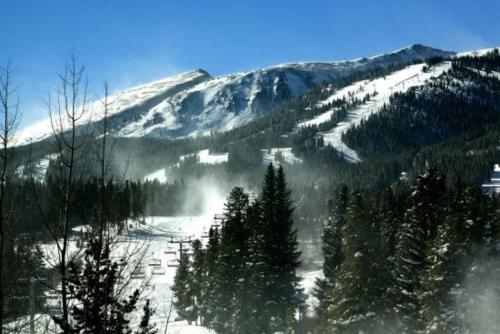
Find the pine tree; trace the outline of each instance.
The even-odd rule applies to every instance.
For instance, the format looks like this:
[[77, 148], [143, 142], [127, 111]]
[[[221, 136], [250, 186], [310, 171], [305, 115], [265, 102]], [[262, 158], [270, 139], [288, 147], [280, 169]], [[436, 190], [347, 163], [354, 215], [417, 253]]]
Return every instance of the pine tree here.
[[427, 259], [428, 267], [424, 269], [421, 275], [421, 291], [418, 296], [420, 307], [420, 315], [425, 325], [423, 332], [427, 334], [436, 333], [461, 333], [460, 324], [455, 307], [455, 303], [453, 291], [456, 283], [464, 276], [459, 274], [462, 266], [464, 247], [461, 241], [462, 237], [459, 233], [462, 218], [459, 212], [451, 212], [445, 220], [443, 224], [438, 229], [438, 233], [428, 253]]
[[326, 328], [327, 314], [332, 302], [331, 297], [331, 293], [335, 284], [335, 274], [337, 269], [343, 261], [342, 250], [342, 235], [341, 231], [345, 224], [349, 199], [348, 188], [342, 185], [335, 195], [335, 201], [330, 210], [328, 219], [322, 236], [324, 261], [323, 266], [323, 272], [324, 278], [315, 280], [316, 285], [313, 292], [314, 296], [318, 299], [318, 304], [315, 311], [322, 326]]
[[249, 209], [248, 219], [250, 230], [249, 253], [246, 277], [246, 291], [244, 296], [248, 306], [242, 309], [241, 316], [246, 318], [246, 325], [243, 326], [243, 333], [249, 334], [258, 333], [269, 333], [269, 319], [265, 305], [268, 300], [265, 291], [267, 280], [267, 273], [266, 255], [263, 240], [263, 222], [261, 201], [255, 200]]
[[153, 324], [152, 326], [151, 323], [151, 317], [154, 313], [154, 312], [151, 308], [150, 304], [150, 300], [147, 300], [143, 308], [143, 315], [141, 321], [139, 325], [139, 330], [135, 332], [137, 333], [135, 334], [155, 334], [158, 332]]
[[[192, 290], [194, 298], [195, 303], [194, 307], [194, 311], [196, 315], [196, 319], [200, 318], [201, 314], [201, 310], [203, 303], [202, 287], [204, 278], [205, 280], [204, 269], [204, 260], [205, 254], [202, 248], [202, 244], [200, 240], [196, 238], [192, 244], [193, 251], [192, 272]], [[204, 321], [201, 319], [202, 323]]]
[[396, 285], [395, 299], [396, 304], [395, 309], [402, 333], [411, 333], [422, 328], [418, 298], [418, 292], [420, 288], [420, 272], [425, 269], [427, 249], [437, 233], [440, 224], [443, 218], [443, 200], [445, 189], [445, 179], [436, 169], [432, 168], [418, 178], [414, 187], [411, 197], [411, 205], [407, 212], [405, 221], [402, 225], [397, 237], [396, 256], [394, 274]]
[[300, 279], [296, 274], [296, 270], [300, 264], [299, 258], [301, 253], [298, 251], [297, 232], [295, 229], [292, 217], [294, 209], [292, 205], [291, 192], [288, 188], [285, 178], [285, 174], [282, 166], [279, 166], [276, 178], [276, 228], [275, 235], [277, 248], [273, 259], [271, 256], [271, 264], [277, 272], [276, 290], [277, 318], [275, 330], [280, 331], [290, 330], [294, 323], [295, 315], [300, 303], [299, 295], [300, 291], [299, 285]]
[[214, 294], [213, 298], [216, 298], [215, 317], [212, 324], [218, 333], [237, 333], [241, 325], [237, 322], [241, 301], [242, 291], [240, 283], [244, 280], [245, 269], [248, 244], [247, 212], [249, 207], [249, 199], [247, 194], [240, 187], [236, 187], [231, 192], [227, 200], [224, 214], [225, 218], [221, 231], [221, 237], [218, 258], [216, 264]]
[[293, 228], [292, 211], [290, 192], [287, 187], [282, 166], [278, 170], [277, 175], [271, 163], [268, 167], [262, 191], [261, 208], [262, 208], [261, 239], [267, 280], [264, 287], [263, 295], [266, 301], [264, 305], [266, 309], [265, 313], [268, 318], [269, 332], [286, 331], [294, 322], [293, 316], [299, 305], [298, 295], [299, 291], [298, 285], [299, 279], [296, 275], [296, 269], [299, 264], [298, 259], [300, 255], [297, 248], [296, 232]]
[[201, 287], [202, 303], [200, 306], [200, 315], [203, 320], [203, 324], [210, 328], [211, 328], [215, 315], [215, 307], [216, 303], [215, 292], [215, 279], [217, 258], [219, 253], [220, 237], [219, 232], [217, 228], [210, 228], [209, 233], [209, 239], [205, 254], [204, 268], [203, 272], [204, 276], [203, 282]]
[[[118, 277], [118, 264], [109, 259], [110, 252], [109, 247], [96, 240], [91, 239], [85, 253], [82, 269], [74, 262], [70, 263], [68, 278], [68, 288], [71, 296], [75, 302], [70, 312], [73, 322], [67, 323], [57, 317], [53, 319], [66, 333], [85, 334], [98, 333], [107, 334], [130, 333], [130, 315], [136, 309], [136, 305], [139, 298], [139, 291], [135, 290], [129, 297], [122, 299], [116, 295], [115, 289]], [[141, 324], [142, 328], [149, 328], [149, 332], [144, 333], [152, 333], [154, 327], [149, 325], [149, 318], [145, 315], [144, 322]]]
[[172, 290], [174, 294], [174, 301], [173, 303], [178, 315], [183, 319], [187, 320], [189, 324], [195, 320], [196, 316], [194, 313], [194, 298], [192, 288], [193, 284], [190, 269], [190, 263], [189, 256], [185, 251], [180, 254], [179, 264], [174, 279], [174, 283], [172, 287]]
[[381, 315], [383, 308], [381, 296], [383, 295], [380, 273], [380, 256], [377, 239], [380, 232], [374, 220], [374, 215], [369, 206], [365, 201], [360, 193], [354, 193], [348, 209], [347, 220], [342, 232], [343, 237], [342, 250], [344, 260], [336, 272], [335, 285], [332, 293], [331, 324], [336, 333], [356, 333], [360, 331], [374, 331], [378, 329]]

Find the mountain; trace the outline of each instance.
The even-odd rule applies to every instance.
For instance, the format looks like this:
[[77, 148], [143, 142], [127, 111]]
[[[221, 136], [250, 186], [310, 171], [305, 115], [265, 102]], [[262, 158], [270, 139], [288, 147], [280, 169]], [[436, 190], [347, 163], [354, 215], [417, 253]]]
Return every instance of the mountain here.
[[[119, 137], [139, 137], [172, 138], [209, 134], [213, 131], [220, 132], [230, 130], [248, 123], [268, 113], [275, 107], [302, 94], [321, 83], [333, 81], [372, 69], [389, 67], [417, 62], [434, 57], [449, 57], [452, 53], [416, 44], [393, 52], [369, 58], [362, 58], [349, 61], [325, 62], [312, 62], [285, 64], [257, 70], [213, 77], [203, 70], [197, 70], [132, 88], [116, 94], [109, 99], [112, 103], [109, 117], [112, 135]], [[51, 127], [48, 119], [20, 131], [18, 145], [39, 141], [51, 137]], [[102, 101], [96, 101], [89, 106], [92, 112], [80, 122], [98, 125], [102, 117]]]

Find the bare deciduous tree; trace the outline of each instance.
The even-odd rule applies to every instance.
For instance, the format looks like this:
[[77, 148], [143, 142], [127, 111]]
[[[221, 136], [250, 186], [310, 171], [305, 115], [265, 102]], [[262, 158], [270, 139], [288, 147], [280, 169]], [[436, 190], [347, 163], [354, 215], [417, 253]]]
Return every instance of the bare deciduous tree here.
[[63, 74], [59, 76], [60, 86], [56, 91], [54, 96], [49, 93], [47, 105], [53, 133], [58, 149], [60, 198], [61, 206], [58, 220], [54, 227], [49, 221], [47, 225], [56, 244], [58, 256], [58, 267], [61, 278], [60, 292], [61, 296], [62, 318], [57, 320], [66, 334], [68, 332], [67, 327], [69, 320], [69, 293], [67, 283], [67, 275], [69, 255], [69, 242], [71, 225], [73, 201], [73, 186], [77, 162], [82, 159], [85, 151], [85, 141], [77, 132], [81, 122], [88, 111], [88, 83], [85, 67], [78, 63], [74, 50], [68, 58]]
[[0, 68], [0, 110], [1, 114], [0, 133], [1, 148], [0, 149], [0, 334], [3, 333], [5, 301], [4, 288], [4, 252], [6, 236], [6, 228], [9, 218], [8, 214], [5, 209], [5, 186], [7, 181], [8, 161], [8, 150], [14, 139], [14, 135], [17, 128], [19, 116], [19, 99], [13, 97], [17, 88], [13, 84], [13, 70], [11, 64], [7, 63], [5, 67]]

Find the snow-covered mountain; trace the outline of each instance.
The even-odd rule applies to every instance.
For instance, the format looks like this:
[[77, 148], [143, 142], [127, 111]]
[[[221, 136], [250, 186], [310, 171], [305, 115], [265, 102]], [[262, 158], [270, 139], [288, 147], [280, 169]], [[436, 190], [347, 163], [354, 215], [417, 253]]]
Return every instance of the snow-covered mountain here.
[[[174, 138], [197, 135], [207, 134], [211, 131], [226, 131], [245, 124], [267, 113], [275, 106], [299, 95], [316, 85], [326, 81], [330, 81], [373, 68], [390, 66], [427, 59], [438, 56], [449, 56], [453, 53], [416, 44], [393, 52], [368, 58], [362, 58], [349, 61], [325, 62], [312, 62], [285, 64], [257, 70], [213, 77], [203, 70], [197, 70], [132, 88], [116, 94], [109, 99], [112, 103], [110, 113], [110, 121], [113, 135], [123, 137], [140, 137], [144, 136], [164, 138]], [[42, 140], [51, 137], [51, 127], [48, 119], [21, 130], [17, 143], [21, 145]], [[103, 111], [102, 101], [95, 101], [89, 109], [93, 111], [80, 122], [96, 124], [102, 119]]]

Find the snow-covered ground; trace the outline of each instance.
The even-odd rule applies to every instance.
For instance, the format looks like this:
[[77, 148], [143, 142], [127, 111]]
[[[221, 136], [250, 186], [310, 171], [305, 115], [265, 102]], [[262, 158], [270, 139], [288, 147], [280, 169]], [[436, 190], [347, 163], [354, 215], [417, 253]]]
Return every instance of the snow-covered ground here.
[[196, 163], [199, 164], [217, 164], [224, 163], [228, 162], [228, 153], [211, 153], [209, 149], [205, 149], [197, 152], [180, 156], [178, 165], [186, 159], [191, 157], [196, 156]]
[[147, 174], [144, 178], [145, 181], [152, 181], [156, 180], [161, 183], [166, 183], [167, 181], [166, 169], [165, 168], [161, 168], [151, 173]]
[[288, 164], [302, 163], [302, 159], [296, 157], [292, 151], [292, 147], [286, 147], [284, 148], [278, 148], [262, 149], [263, 155], [263, 164], [267, 164], [272, 163], [276, 165], [280, 163], [280, 155], [284, 162]]
[[491, 48], [487, 48], [475, 50], [470, 51], [460, 52], [455, 55], [456, 58], [464, 57], [465, 56], [469, 56], [478, 57], [483, 56], [495, 50], [496, 49], [500, 49], [499, 47], [495, 47]]
[[[320, 102], [319, 105], [325, 105], [336, 99], [351, 96], [361, 99], [368, 94], [372, 97], [365, 103], [356, 107], [348, 112], [347, 116], [344, 121], [340, 122], [332, 129], [321, 134], [323, 136], [325, 144], [333, 146], [336, 150], [343, 154], [344, 158], [350, 162], [360, 162], [361, 160], [356, 152], [345, 144], [342, 140], [342, 135], [351, 127], [359, 124], [363, 119], [367, 119], [372, 115], [380, 110], [383, 105], [389, 102], [390, 96], [397, 92], [404, 92], [413, 87], [423, 85], [425, 81], [438, 76], [451, 68], [451, 62], [446, 61], [431, 67], [426, 73], [422, 71], [425, 64], [412, 65], [386, 76], [371, 80], [363, 80], [352, 84], [337, 91], [324, 101]], [[318, 125], [329, 120], [336, 109], [331, 109], [311, 119], [298, 124], [299, 127], [311, 125]]]
[[203, 150], [202, 150], [197, 153], [198, 163], [203, 164], [215, 164], [226, 163], [228, 160], [228, 153], [212, 153], [207, 149]]
[[[131, 280], [128, 289], [143, 288], [141, 300], [150, 299], [153, 306], [156, 310], [152, 320], [157, 326], [159, 332], [163, 334], [171, 306], [172, 296], [171, 288], [175, 274], [177, 261], [179, 257], [179, 244], [171, 242], [199, 238], [206, 243], [205, 237], [213, 221], [214, 215], [210, 213], [203, 216], [187, 217], [147, 217], [143, 224], [133, 223], [127, 234], [121, 236], [113, 243], [112, 258], [116, 261], [123, 257], [128, 258], [128, 265], [124, 268], [123, 277], [138, 277]], [[183, 321], [174, 321], [177, 317], [174, 309], [172, 309], [167, 332], [172, 334], [181, 333], [201, 334], [210, 333], [207, 329], [195, 326], [189, 326]], [[298, 274], [304, 279], [301, 283], [306, 293], [310, 293], [316, 278], [322, 275], [321, 270], [314, 269], [307, 271], [299, 271]], [[52, 266], [57, 262], [57, 253], [55, 244], [42, 245], [41, 249], [45, 255], [45, 261]], [[78, 246], [75, 238], [70, 243], [70, 253], [74, 255], [81, 254], [82, 250]], [[48, 319], [45, 315], [37, 314], [37, 327], [45, 329]], [[311, 297], [308, 301], [310, 308], [315, 304]], [[139, 321], [141, 312], [136, 312], [137, 316], [133, 321]], [[26, 325], [28, 325], [27, 317], [21, 320]], [[139, 304], [138, 310], [142, 309], [143, 304]], [[19, 331], [24, 334], [28, 331]], [[185, 243], [184, 247], [188, 247]]]

